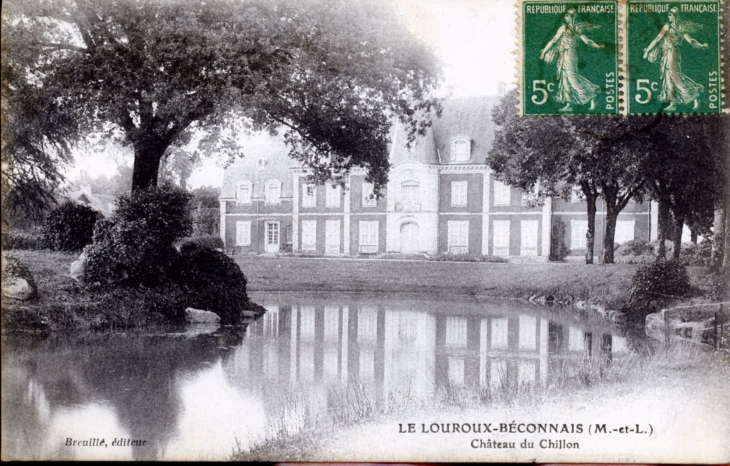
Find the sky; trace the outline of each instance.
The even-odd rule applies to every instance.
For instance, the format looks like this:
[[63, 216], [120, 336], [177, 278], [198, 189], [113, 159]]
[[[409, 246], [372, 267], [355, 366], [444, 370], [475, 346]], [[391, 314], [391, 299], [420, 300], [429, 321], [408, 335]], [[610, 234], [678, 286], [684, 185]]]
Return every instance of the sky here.
[[[514, 52], [517, 48], [515, 30], [516, 11], [513, 0], [385, 0], [390, 2], [403, 17], [406, 25], [414, 35], [430, 46], [442, 63], [444, 78], [439, 94], [446, 97], [461, 97], [497, 94], [498, 83], [502, 82], [512, 86], [516, 85]], [[69, 179], [74, 179], [82, 168], [93, 177], [103, 174], [113, 175], [120, 153], [113, 154], [116, 160], [88, 151], [77, 155], [75, 166], [66, 172]], [[190, 188], [222, 185], [223, 170], [214, 156], [205, 159], [200, 168], [194, 172], [188, 182]], [[131, 149], [126, 157], [131, 165]]]

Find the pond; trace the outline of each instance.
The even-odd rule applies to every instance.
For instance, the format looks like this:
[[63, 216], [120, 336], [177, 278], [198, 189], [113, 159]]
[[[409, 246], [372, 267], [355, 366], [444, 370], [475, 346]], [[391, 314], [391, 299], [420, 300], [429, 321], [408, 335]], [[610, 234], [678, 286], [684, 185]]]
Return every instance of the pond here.
[[317, 417], [360, 417], [379, 400], [430, 400], [451, 390], [471, 389], [483, 394], [533, 385], [543, 385], [585, 359], [609, 360], [627, 354], [627, 342], [606, 324], [579, 319], [573, 311], [560, 311], [511, 300], [488, 301], [450, 297], [428, 298], [335, 294], [252, 293], [252, 298], [268, 309], [265, 315], [241, 331], [201, 327], [142, 333], [91, 333], [54, 335], [49, 337], [7, 336], [3, 338], [2, 393], [2, 450], [5, 459], [229, 459], [232, 453], [278, 433], [292, 433]]

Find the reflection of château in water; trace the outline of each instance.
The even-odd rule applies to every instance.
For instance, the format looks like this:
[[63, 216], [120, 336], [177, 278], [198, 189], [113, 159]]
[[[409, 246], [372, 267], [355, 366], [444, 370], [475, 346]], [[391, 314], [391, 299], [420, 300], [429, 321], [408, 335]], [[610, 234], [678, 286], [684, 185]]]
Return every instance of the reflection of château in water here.
[[286, 303], [286, 297], [278, 298], [276, 305], [263, 302], [268, 312], [248, 329], [247, 337], [228, 362], [228, 369], [239, 374], [257, 373], [274, 384], [330, 384], [356, 381], [389, 392], [408, 382], [412, 392], [424, 395], [445, 384], [458, 387], [491, 388], [525, 384], [546, 384], [552, 372], [570, 370], [566, 362], [576, 363], [587, 357], [609, 360], [627, 351], [625, 338], [613, 335], [607, 326], [577, 322], [572, 316], [559, 317], [535, 306], [533, 313], [526, 313], [524, 305], [505, 300], [482, 303], [475, 300], [460, 302], [416, 301], [351, 297], [348, 305], [338, 305], [316, 297], [300, 298]]
[[[415, 298], [335, 295], [321, 296], [268, 295], [251, 297], [269, 310], [242, 334], [239, 328], [209, 334], [165, 332], [157, 334], [91, 333], [40, 338], [4, 336], [2, 386], [2, 452], [8, 458], [43, 459], [226, 459], [237, 445], [247, 446], [283, 422], [297, 428], [297, 412], [340, 414], [349, 407], [343, 389], [359, 389], [364, 396], [404, 395], [424, 399], [437, 395], [442, 387], [510, 390], [519, 385], [543, 385], [559, 375], [571, 373], [585, 357], [617, 358], [627, 349], [624, 338], [613, 335], [606, 324], [579, 322], [571, 311], [565, 315], [517, 301], [426, 297]], [[141, 440], [147, 444], [104, 448], [66, 446], [69, 441], [95, 438]]]

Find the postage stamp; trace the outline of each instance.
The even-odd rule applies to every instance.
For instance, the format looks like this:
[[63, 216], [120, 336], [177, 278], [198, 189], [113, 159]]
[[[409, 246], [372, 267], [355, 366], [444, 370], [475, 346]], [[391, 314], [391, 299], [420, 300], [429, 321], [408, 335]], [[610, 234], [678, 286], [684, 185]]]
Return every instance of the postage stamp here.
[[521, 8], [522, 22], [521, 36], [522, 68], [522, 114], [527, 115], [609, 115], [618, 114], [620, 110], [618, 94], [619, 63], [618, 59], [619, 39], [617, 1], [548, 2], [540, 1], [524, 1]]
[[720, 31], [720, 5], [718, 1], [661, 1], [629, 0], [627, 7], [627, 46], [628, 114], [655, 113], [720, 113], [722, 109], [722, 93]]

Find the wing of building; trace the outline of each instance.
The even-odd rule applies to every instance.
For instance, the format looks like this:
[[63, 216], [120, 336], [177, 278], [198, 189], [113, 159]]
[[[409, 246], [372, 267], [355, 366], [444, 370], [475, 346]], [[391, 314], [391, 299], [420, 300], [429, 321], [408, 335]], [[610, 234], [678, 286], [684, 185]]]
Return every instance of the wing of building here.
[[[352, 170], [344, 188], [338, 185], [314, 185], [307, 182], [307, 170], [289, 158], [283, 140], [272, 137], [261, 137], [245, 149], [246, 156], [226, 169], [220, 200], [222, 237], [228, 250], [243, 253], [289, 253], [304, 255], [462, 254], [491, 255], [524, 260], [548, 260], [551, 244], [561, 241], [575, 257], [585, 255], [586, 205], [577, 196], [570, 201], [549, 198], [540, 206], [529, 206], [525, 193], [497, 181], [486, 162], [495, 131], [491, 113], [501, 96], [446, 100], [441, 118], [434, 118], [432, 127], [408, 149], [404, 132], [396, 124], [391, 134], [391, 169], [384, 195], [376, 199], [371, 196], [372, 186], [365, 182], [365, 170]], [[618, 243], [635, 239], [652, 240], [656, 235], [656, 209], [650, 203], [638, 204], [631, 202], [619, 216], [616, 237]], [[603, 206], [599, 200], [596, 230], [596, 254], [600, 254], [605, 216]], [[558, 233], [563, 238], [551, 238]]]

